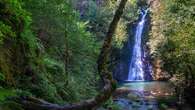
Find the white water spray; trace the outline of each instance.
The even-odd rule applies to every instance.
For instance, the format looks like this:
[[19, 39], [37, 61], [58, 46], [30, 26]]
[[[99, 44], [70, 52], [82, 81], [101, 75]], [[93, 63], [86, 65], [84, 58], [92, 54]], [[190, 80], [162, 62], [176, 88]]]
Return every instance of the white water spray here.
[[133, 50], [132, 57], [130, 64], [129, 69], [128, 81], [144, 81], [144, 74], [142, 54], [142, 37], [143, 29], [145, 24], [146, 18], [148, 11], [148, 9], [141, 12], [141, 19], [136, 28], [136, 33], [134, 39], [135, 39], [134, 44]]

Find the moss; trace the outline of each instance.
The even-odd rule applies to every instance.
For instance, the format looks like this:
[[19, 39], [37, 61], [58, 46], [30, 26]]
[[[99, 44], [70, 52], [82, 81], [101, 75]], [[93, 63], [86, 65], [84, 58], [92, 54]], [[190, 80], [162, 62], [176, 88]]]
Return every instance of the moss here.
[[16, 94], [14, 90], [10, 89], [6, 89], [0, 88], [0, 101], [4, 101], [7, 97], [12, 96], [16, 96]]
[[10, 26], [5, 24], [4, 23], [0, 21], [0, 45], [2, 45], [5, 38], [8, 37], [16, 37], [16, 36], [15, 32], [12, 31]]
[[0, 72], [0, 82], [5, 81], [5, 77], [3, 73]]
[[26, 73], [25, 72], [25, 66], [29, 65], [30, 59], [28, 58], [32, 58], [35, 57], [35, 52], [36, 46], [38, 43], [36, 40], [36, 38], [32, 33], [30, 29], [31, 19], [31, 18], [28, 13], [28, 12], [23, 9], [22, 8], [22, 3], [17, 0], [10, 0], [12, 1], [7, 0], [3, 0], [1, 1], [0, 2], [1, 6], [2, 6], [0, 10], [1, 15], [0, 20], [0, 52], [1, 50], [0, 57], [0, 71], [2, 72], [5, 77], [5, 83], [8, 85], [12, 86], [16, 86], [16, 81], [15, 76]]

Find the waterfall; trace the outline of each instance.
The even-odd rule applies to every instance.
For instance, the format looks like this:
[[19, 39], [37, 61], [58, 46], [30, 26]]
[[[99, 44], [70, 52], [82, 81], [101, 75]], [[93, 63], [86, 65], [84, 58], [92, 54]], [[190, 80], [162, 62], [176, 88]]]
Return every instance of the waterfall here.
[[145, 53], [141, 51], [143, 50], [142, 47], [142, 35], [146, 19], [147, 13], [148, 13], [148, 9], [141, 11], [141, 19], [137, 25], [136, 30], [136, 32], [134, 38], [134, 43], [132, 55], [131, 61], [129, 67], [128, 81], [142, 81], [146, 80], [144, 78], [145, 69], [144, 71], [144, 66], [143, 61], [144, 63], [144, 58], [143, 53]]

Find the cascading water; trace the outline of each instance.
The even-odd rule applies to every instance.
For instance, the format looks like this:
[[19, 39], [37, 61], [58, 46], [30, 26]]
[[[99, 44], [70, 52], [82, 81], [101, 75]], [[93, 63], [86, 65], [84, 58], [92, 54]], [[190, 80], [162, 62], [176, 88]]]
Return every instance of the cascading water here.
[[144, 71], [144, 63], [143, 65], [144, 58], [143, 53], [145, 52], [142, 52], [143, 48], [142, 47], [142, 35], [146, 19], [147, 13], [148, 13], [148, 9], [141, 11], [141, 19], [138, 24], [136, 28], [136, 31], [134, 39], [135, 39], [134, 42], [133, 51], [131, 61], [129, 67], [128, 81], [142, 81], [146, 80], [144, 78], [145, 69]]

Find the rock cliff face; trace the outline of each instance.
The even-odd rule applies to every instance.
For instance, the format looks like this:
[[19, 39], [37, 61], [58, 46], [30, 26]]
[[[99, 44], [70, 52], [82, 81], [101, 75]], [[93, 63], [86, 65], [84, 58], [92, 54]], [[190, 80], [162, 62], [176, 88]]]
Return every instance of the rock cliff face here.
[[156, 80], [166, 80], [170, 79], [171, 76], [165, 71], [163, 70], [163, 66], [164, 64], [162, 60], [161, 61], [161, 56], [160, 51], [163, 47], [166, 41], [167, 41], [165, 36], [163, 34], [163, 29], [165, 25], [164, 21], [162, 19], [162, 15], [161, 15], [164, 10], [164, 7], [162, 3], [161, 5], [161, 0], [148, 0], [148, 4], [150, 4], [151, 16], [151, 28], [149, 40], [147, 44], [148, 45], [150, 50], [150, 54], [152, 58], [153, 72], [153, 79]]

